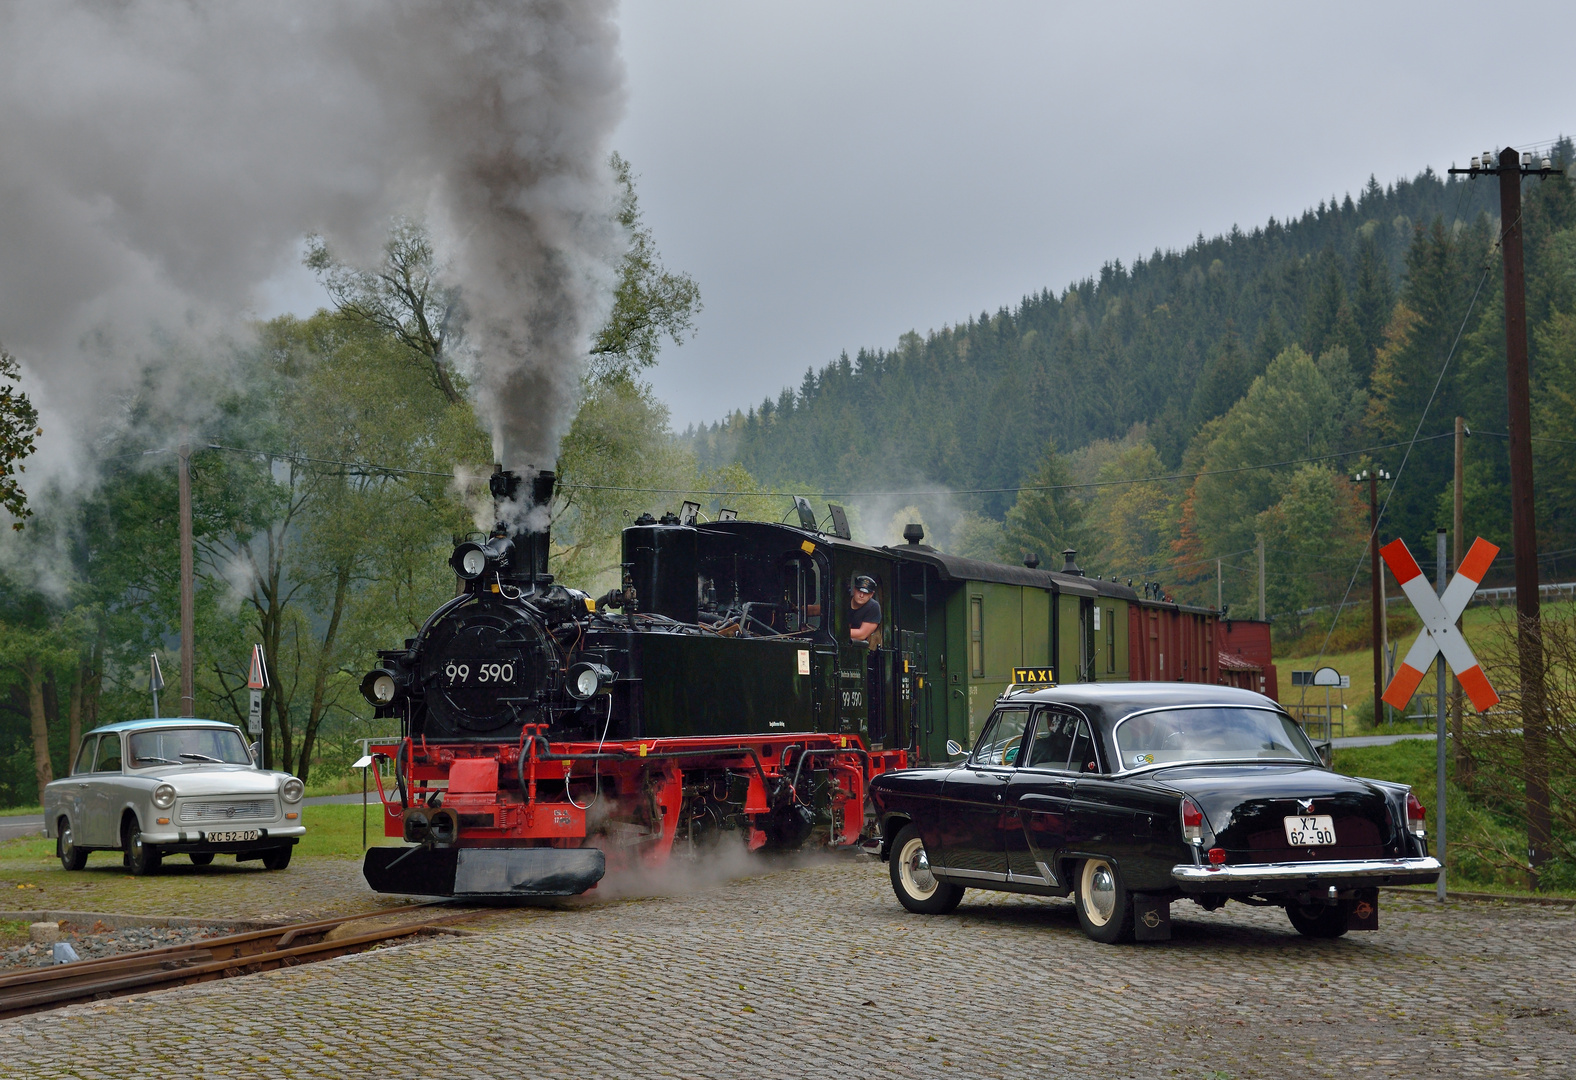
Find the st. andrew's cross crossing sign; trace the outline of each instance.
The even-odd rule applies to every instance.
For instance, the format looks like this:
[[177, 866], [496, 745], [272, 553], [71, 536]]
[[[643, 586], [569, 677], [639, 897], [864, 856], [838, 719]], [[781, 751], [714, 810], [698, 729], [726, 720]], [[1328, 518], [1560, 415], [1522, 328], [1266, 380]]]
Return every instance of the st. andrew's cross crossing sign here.
[[1455, 624], [1500, 549], [1478, 537], [1441, 596], [1434, 593], [1403, 540], [1396, 539], [1380, 550], [1382, 556], [1421, 618], [1424, 626], [1382, 696], [1383, 702], [1404, 710], [1435, 657], [1442, 652], [1475, 707], [1481, 714], [1500, 700]]

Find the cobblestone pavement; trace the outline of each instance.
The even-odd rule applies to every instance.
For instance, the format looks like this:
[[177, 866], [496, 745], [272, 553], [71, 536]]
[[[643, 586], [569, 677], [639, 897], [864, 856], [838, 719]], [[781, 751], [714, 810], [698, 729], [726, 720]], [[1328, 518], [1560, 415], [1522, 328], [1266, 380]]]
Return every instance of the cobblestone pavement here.
[[1070, 904], [972, 892], [950, 917], [908, 916], [893, 900], [883, 866], [862, 860], [813, 865], [706, 887], [692, 894], [493, 913], [476, 934], [391, 948], [325, 963], [0, 1022], [0, 1071], [8, 1077], [508, 1077], [997, 1077], [1044, 1076], [1233, 1078], [1446, 1076], [1571, 1076], [1576, 1069], [1576, 915], [1562, 908], [1382, 897], [1381, 931], [1323, 943], [1297, 937], [1280, 911], [1232, 906], [1215, 914], [1178, 903], [1173, 942], [1119, 947], [1095, 945], [1079, 934]]

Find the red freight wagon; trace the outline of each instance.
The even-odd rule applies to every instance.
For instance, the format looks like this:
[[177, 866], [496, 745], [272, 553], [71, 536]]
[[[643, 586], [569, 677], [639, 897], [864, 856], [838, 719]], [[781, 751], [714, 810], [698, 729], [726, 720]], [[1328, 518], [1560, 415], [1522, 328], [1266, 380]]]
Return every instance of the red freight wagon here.
[[1130, 678], [1136, 681], [1180, 681], [1213, 684], [1220, 683], [1220, 659], [1216, 643], [1217, 613], [1212, 610], [1147, 599], [1129, 605], [1129, 626]]
[[1277, 673], [1272, 658], [1270, 626], [1268, 622], [1256, 620], [1230, 620], [1219, 623], [1220, 683], [1253, 690], [1278, 701]]

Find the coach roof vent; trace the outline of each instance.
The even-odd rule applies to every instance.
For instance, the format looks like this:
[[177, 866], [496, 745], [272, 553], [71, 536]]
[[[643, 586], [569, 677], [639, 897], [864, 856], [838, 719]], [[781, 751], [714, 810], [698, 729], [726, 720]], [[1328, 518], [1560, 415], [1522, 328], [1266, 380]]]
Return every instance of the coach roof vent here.
[[1040, 565], [1040, 558], [1037, 552], [1028, 552], [1023, 559], [1023, 565], [1030, 570], [1036, 570]]
[[1069, 548], [1063, 550], [1064, 562], [1061, 573], [1079, 576], [1084, 576], [1084, 571], [1077, 566], [1075, 561], [1075, 557], [1077, 553], [1076, 549]]

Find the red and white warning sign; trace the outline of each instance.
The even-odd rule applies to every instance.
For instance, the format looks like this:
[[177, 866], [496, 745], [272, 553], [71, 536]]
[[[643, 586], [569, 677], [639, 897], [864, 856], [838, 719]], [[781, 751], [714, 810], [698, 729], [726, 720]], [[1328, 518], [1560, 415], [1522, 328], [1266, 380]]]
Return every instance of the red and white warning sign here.
[[259, 643], [253, 647], [249, 676], [247, 685], [251, 690], [263, 690], [269, 688], [269, 680], [262, 647]]
[[1381, 549], [1382, 556], [1421, 618], [1424, 626], [1381, 698], [1397, 709], [1405, 708], [1436, 656], [1442, 652], [1477, 711], [1484, 712], [1500, 700], [1455, 624], [1500, 549], [1478, 537], [1441, 596], [1434, 592], [1405, 543], [1398, 538]]

